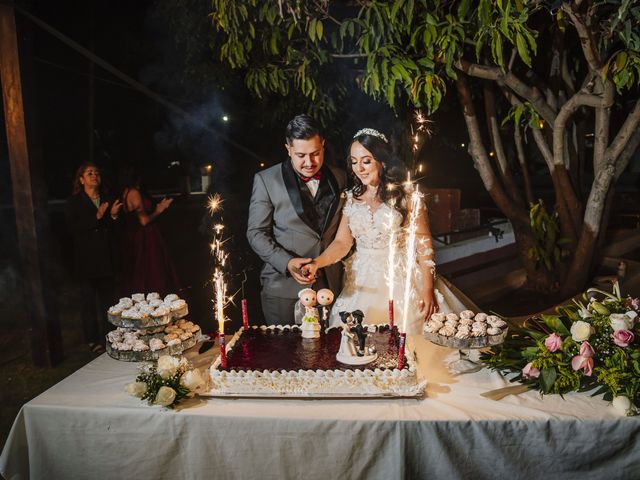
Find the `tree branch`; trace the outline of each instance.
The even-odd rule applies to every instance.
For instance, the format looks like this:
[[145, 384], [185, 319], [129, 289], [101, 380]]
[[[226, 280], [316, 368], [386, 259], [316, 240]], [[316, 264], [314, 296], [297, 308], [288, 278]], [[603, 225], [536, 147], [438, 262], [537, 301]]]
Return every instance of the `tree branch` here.
[[606, 163], [616, 162], [621, 153], [636, 130], [638, 130], [638, 126], [640, 123], [640, 99], [638, 99], [616, 136], [605, 152]]
[[362, 58], [367, 57], [370, 55], [365, 53], [360, 53], [340, 54], [333, 53], [329, 55], [331, 56], [329, 57], [336, 58], [347, 58], [345, 59], [354, 58]]
[[582, 16], [574, 10], [573, 6], [568, 2], [563, 2], [562, 9], [564, 11], [568, 14], [572, 21], [579, 37], [584, 55], [591, 69], [599, 73], [602, 66], [602, 63], [598, 56], [597, 46], [592, 34]]
[[455, 65], [457, 68], [471, 76], [496, 81], [500, 85], [505, 85], [512, 89], [515, 93], [531, 102], [534, 107], [541, 117], [551, 124], [555, 121], [556, 114], [546, 101], [544, 95], [535, 87], [530, 87], [510, 71], [503, 72], [497, 67], [474, 64], [461, 58]]
[[625, 147], [619, 155], [616, 161], [616, 172], [615, 176], [616, 180], [620, 177], [627, 167], [630, 159], [636, 151], [640, 142], [640, 128], [636, 128], [630, 138]]
[[489, 131], [494, 149], [501, 178], [504, 185], [511, 199], [520, 205], [524, 207], [524, 202], [521, 195], [511, 174], [504, 151], [502, 139], [497, 119], [495, 102], [496, 102], [492, 83], [484, 82], [484, 86], [483, 90], [485, 103], [485, 109]]
[[589, 93], [584, 89], [573, 95], [562, 107], [553, 125], [553, 160], [556, 165], [565, 165], [564, 155], [565, 149], [566, 125], [568, 121], [578, 108], [582, 106], [588, 106], [596, 108], [609, 108], [613, 103], [613, 98], [614, 92], [610, 89], [606, 88], [602, 96]]
[[496, 180], [492, 167], [483, 144], [477, 118], [466, 77], [460, 74], [456, 82], [460, 101], [463, 107], [464, 117], [467, 127], [470, 139], [469, 148], [469, 152], [479, 173], [485, 187], [498, 207], [512, 222], [525, 226], [528, 222], [528, 213], [509, 199], [502, 188]]

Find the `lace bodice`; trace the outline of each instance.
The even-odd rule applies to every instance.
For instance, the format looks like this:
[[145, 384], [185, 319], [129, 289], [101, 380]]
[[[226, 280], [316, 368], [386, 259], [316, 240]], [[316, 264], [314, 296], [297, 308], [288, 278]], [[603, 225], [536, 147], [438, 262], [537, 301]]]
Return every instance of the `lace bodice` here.
[[[400, 213], [388, 205], [383, 203], [378, 208], [373, 211], [367, 203], [354, 201], [352, 192], [348, 191], [343, 214], [347, 216], [350, 229], [356, 244], [356, 249], [388, 249], [390, 239], [394, 237], [396, 242], [398, 241], [402, 231], [401, 226], [402, 217]], [[394, 233], [393, 237], [390, 233]]]

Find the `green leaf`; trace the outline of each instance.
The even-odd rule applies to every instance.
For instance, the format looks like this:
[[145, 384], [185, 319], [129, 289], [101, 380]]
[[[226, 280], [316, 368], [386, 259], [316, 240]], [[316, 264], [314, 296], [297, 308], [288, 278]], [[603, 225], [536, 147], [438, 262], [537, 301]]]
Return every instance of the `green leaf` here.
[[395, 81], [390, 81], [389, 84], [387, 88], [387, 100], [389, 104], [389, 106], [393, 108], [395, 104]]
[[470, 6], [471, 0], [462, 0], [459, 5], [458, 8], [457, 12], [458, 16], [461, 20], [466, 19], [467, 16], [469, 12], [469, 8]]
[[552, 315], [542, 314], [541, 317], [545, 324], [551, 329], [557, 333], [562, 334], [560, 335], [566, 336], [570, 334], [569, 330], [567, 328], [558, 316]]
[[318, 40], [321, 40], [323, 36], [323, 22], [320, 20], [319, 19], [316, 23], [316, 36]]
[[395, 0], [391, 12], [391, 21], [395, 21], [399, 10], [402, 6], [404, 4], [404, 0]]
[[531, 67], [531, 59], [529, 53], [529, 48], [523, 36], [518, 32], [516, 35], [516, 43], [519, 55], [523, 61], [527, 66]]
[[555, 368], [551, 367], [545, 367], [547, 368], [542, 368], [540, 378], [540, 385], [544, 393], [549, 393], [551, 390], [555, 382], [557, 377], [557, 373]]
[[317, 18], [312, 18], [309, 24], [308, 33], [308, 35], [312, 42], [315, 42], [316, 34], [317, 33], [316, 26]]

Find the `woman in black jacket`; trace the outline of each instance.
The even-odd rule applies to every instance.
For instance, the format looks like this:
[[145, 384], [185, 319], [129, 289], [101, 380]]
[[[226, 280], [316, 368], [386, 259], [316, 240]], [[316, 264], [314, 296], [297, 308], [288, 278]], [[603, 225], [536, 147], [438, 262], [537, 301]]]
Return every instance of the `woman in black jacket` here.
[[74, 272], [82, 287], [81, 311], [85, 338], [92, 352], [100, 353], [104, 351], [103, 343], [107, 329], [106, 312], [113, 300], [114, 262], [113, 241], [111, 237], [111, 229], [123, 205], [119, 200], [108, 197], [101, 187], [100, 171], [94, 163], [86, 162], [79, 166], [74, 179], [73, 194], [69, 199], [67, 206], [67, 221], [73, 240]]

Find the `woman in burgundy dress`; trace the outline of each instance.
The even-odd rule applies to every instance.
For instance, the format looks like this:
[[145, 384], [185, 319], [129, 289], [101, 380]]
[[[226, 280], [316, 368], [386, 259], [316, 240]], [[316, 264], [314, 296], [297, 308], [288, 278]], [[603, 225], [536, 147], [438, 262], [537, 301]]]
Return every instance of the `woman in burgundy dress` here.
[[141, 190], [139, 176], [132, 170], [127, 173], [121, 198], [124, 206], [125, 217], [123, 222], [122, 263], [123, 286], [124, 294], [158, 292], [163, 295], [177, 292], [179, 288], [179, 282], [165, 242], [158, 227], [156, 220], [172, 203], [172, 199], [165, 198], [155, 205], [153, 200]]

